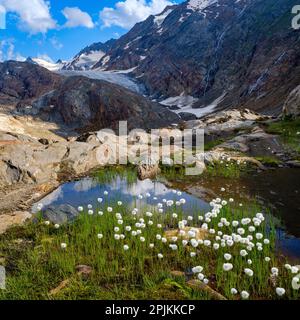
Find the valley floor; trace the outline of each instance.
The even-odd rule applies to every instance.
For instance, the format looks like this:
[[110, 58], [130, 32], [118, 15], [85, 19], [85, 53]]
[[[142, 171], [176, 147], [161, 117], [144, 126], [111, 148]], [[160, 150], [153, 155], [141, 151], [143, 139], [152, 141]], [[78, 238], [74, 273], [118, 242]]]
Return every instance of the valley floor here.
[[[173, 195], [164, 196], [166, 187], [160, 187], [162, 194], [156, 195], [158, 189], [147, 180], [151, 188], [141, 189], [142, 184], [136, 186], [136, 168], [124, 175], [118, 167], [97, 174], [96, 193], [92, 194], [89, 205], [86, 196], [76, 192], [93, 189], [93, 183], [86, 179], [79, 180], [75, 189], [66, 193], [78, 195], [69, 202], [70, 207], [47, 214], [47, 207], [55, 200], [64, 199], [58, 190], [65, 187], [63, 183], [81, 177], [89, 176], [89, 172], [102, 166], [94, 155], [99, 145], [94, 133], [66, 138], [60, 135], [57, 127], [28, 118], [9, 115], [2, 110], [0, 140], [0, 234], [0, 260], [7, 270], [7, 290], [0, 293], [1, 299], [215, 299], [246, 299], [274, 299], [280, 298], [299, 299], [298, 292], [291, 287], [299, 266], [288, 264], [287, 255], [277, 250], [278, 231], [283, 227], [278, 219], [254, 196], [246, 202], [240, 185], [234, 197], [231, 192], [235, 181], [247, 176], [254, 179], [257, 174], [275, 170], [299, 170], [299, 120], [278, 120], [267, 118], [248, 112], [232, 111], [220, 113], [201, 120], [186, 122], [185, 127], [205, 128], [206, 138], [204, 161], [206, 169], [201, 177], [189, 178], [189, 185], [182, 166], [162, 166], [160, 178], [167, 185], [172, 185], [176, 190]], [[37, 208], [42, 212], [29, 221], [32, 205], [42, 203], [46, 195], [52, 199], [44, 208]], [[203, 202], [196, 204], [191, 213], [185, 208], [191, 193]], [[118, 199], [118, 193], [122, 188], [121, 180], [126, 178], [128, 184], [124, 192], [126, 199]], [[153, 198], [155, 203], [138, 206], [142, 198]], [[210, 178], [218, 182], [215, 189], [204, 185]], [[76, 217], [73, 223], [64, 224], [69, 215]], [[104, 186], [110, 188], [108, 199]], [[62, 221], [54, 221], [53, 217], [60, 217]], [[300, 209], [295, 204], [294, 211]]]

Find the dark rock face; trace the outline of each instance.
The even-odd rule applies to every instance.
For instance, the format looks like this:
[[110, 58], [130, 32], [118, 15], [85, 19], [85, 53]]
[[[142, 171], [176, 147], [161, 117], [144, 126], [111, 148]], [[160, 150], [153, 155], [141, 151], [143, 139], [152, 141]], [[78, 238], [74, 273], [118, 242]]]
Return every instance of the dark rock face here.
[[14, 105], [21, 101], [25, 104], [45, 93], [58, 87], [62, 81], [62, 77], [41, 67], [31, 63], [11, 61], [0, 63], [0, 104]]
[[192, 114], [193, 113], [184, 112], [180, 112], [179, 115], [180, 116], [182, 120], [186, 121], [195, 120], [197, 119], [196, 115]]
[[[226, 92], [226, 98], [219, 104], [218, 108], [235, 108], [244, 107], [257, 111], [272, 114], [279, 114], [286, 98], [291, 90], [300, 83], [300, 32], [291, 28], [291, 9], [295, 4], [295, 0], [246, 0], [234, 1], [230, 0], [202, 1], [198, 0], [198, 6], [192, 8], [188, 1], [179, 5], [166, 8], [162, 14], [155, 16], [151, 16], [143, 22], [137, 24], [125, 35], [116, 41], [108, 52], [95, 66], [104, 68], [108, 70], [136, 68], [133, 72], [146, 87], [151, 95], [156, 98], [177, 96], [183, 93], [200, 98], [198, 106], [209, 104]], [[207, 7], [203, 7], [203, 3], [208, 3]]]
[[79, 214], [79, 212], [73, 207], [67, 204], [62, 204], [64, 205], [56, 206], [50, 206], [46, 209], [42, 211], [42, 216], [44, 220], [52, 222], [52, 223], [61, 225], [73, 221]]
[[67, 78], [58, 89], [43, 96], [33, 103], [32, 113], [41, 117], [46, 120], [57, 121], [62, 121], [64, 125], [83, 131], [94, 131], [106, 128], [117, 129], [120, 120], [128, 120], [128, 129], [138, 128], [151, 129], [166, 126], [172, 123], [177, 123], [179, 119], [177, 115], [158, 104], [152, 102], [139, 95], [114, 84], [99, 80], [93, 80], [80, 76]]

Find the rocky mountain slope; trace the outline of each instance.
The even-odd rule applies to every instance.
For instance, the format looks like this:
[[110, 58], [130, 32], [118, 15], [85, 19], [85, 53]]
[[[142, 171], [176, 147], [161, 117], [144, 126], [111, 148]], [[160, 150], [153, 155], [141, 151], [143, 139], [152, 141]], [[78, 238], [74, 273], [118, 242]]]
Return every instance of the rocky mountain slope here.
[[130, 91], [118, 85], [101, 80], [91, 79], [87, 77], [77, 76], [64, 77], [49, 71], [37, 65], [26, 62], [16, 62], [10, 61], [0, 64], [0, 105], [14, 105], [18, 114], [36, 117], [47, 121], [54, 122], [70, 129], [89, 130], [98, 130], [104, 128], [117, 128], [119, 120], [128, 120], [129, 128], [154, 128], [166, 126], [179, 120], [177, 115], [160, 105], [151, 101], [139, 94]]
[[93, 68], [109, 70], [124, 70], [133, 69], [133, 73], [146, 87], [150, 95], [154, 98], [162, 100], [169, 97], [192, 96], [198, 100], [194, 107], [203, 108], [209, 106], [219, 98], [218, 105], [212, 109], [247, 107], [254, 110], [271, 114], [279, 114], [287, 96], [300, 82], [300, 33], [291, 28], [291, 9], [295, 4], [295, 0], [190, 0], [179, 5], [168, 7], [159, 15], [151, 16], [144, 21], [135, 25], [129, 32], [113, 43], [111, 48]]
[[54, 89], [60, 85], [62, 80], [62, 77], [45, 69], [35, 64], [12, 61], [8, 61], [0, 64], [0, 104], [7, 105], [14, 105], [21, 101], [25, 104], [47, 92]]
[[[152, 102], [145, 98], [118, 85], [106, 82], [107, 81], [89, 79], [85, 77], [78, 76], [66, 78], [59, 88], [45, 95], [33, 102], [30, 113], [35, 114], [47, 121], [61, 122], [69, 127], [83, 131], [99, 130], [105, 128], [117, 129], [120, 120], [127, 120], [129, 129], [139, 128], [151, 129], [170, 125], [172, 123], [180, 121], [177, 115], [158, 104]], [[21, 107], [17, 110], [21, 111]]]

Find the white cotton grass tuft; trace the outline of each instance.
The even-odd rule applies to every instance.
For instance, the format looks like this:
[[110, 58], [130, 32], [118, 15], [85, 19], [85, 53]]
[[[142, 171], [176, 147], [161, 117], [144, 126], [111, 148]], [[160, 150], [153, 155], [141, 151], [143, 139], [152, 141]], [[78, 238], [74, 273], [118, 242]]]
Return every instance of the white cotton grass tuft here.
[[246, 250], [242, 249], [240, 252], [240, 255], [243, 257], [247, 256], [248, 254]]
[[232, 256], [231, 254], [227, 253], [224, 254], [224, 259], [228, 261], [231, 260]]
[[201, 266], [195, 266], [197, 267], [193, 267], [192, 270], [193, 273], [201, 273], [203, 271], [203, 267]]
[[200, 281], [203, 281], [205, 277], [204, 274], [200, 273], [197, 275], [197, 276]]
[[223, 270], [227, 272], [233, 269], [233, 265], [230, 263], [224, 263], [223, 266]]
[[244, 290], [244, 291], [241, 292], [241, 298], [245, 300], [249, 298], [249, 293], [248, 292]]
[[250, 277], [252, 277], [254, 273], [252, 269], [248, 268], [245, 268], [244, 271], [244, 273]]
[[238, 292], [236, 288], [231, 288], [231, 293], [232, 295], [236, 295]]
[[61, 243], [61, 245], [60, 245], [62, 249], [66, 249], [67, 248], [67, 244], [65, 243]]
[[281, 297], [282, 296], [284, 295], [286, 291], [285, 290], [284, 288], [278, 287], [276, 289], [276, 294]]
[[299, 268], [296, 266], [292, 266], [291, 269], [291, 273], [295, 274], [299, 272]]
[[276, 267], [272, 267], [271, 270], [272, 275], [278, 276], [279, 272], [279, 269]]

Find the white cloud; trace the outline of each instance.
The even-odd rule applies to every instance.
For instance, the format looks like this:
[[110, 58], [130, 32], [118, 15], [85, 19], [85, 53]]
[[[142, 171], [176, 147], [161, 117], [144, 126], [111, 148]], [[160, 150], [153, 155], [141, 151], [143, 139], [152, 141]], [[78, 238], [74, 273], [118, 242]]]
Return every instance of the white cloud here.
[[14, 39], [5, 39], [0, 41], [0, 62], [2, 61], [13, 60], [20, 61], [24, 61], [27, 59], [21, 55], [21, 54], [17, 52], [18, 53], [15, 52]]
[[67, 20], [67, 21], [64, 26], [70, 28], [82, 26], [83, 27], [89, 28], [93, 28], [94, 26], [92, 19], [88, 13], [82, 11], [77, 7], [67, 7], [62, 10], [63, 14]]
[[106, 7], [100, 12], [100, 19], [102, 20], [104, 27], [119, 26], [123, 28], [128, 29], [132, 27], [136, 23], [145, 20], [148, 16], [157, 14], [163, 11], [166, 6], [174, 4], [167, 0], [152, 0], [148, 2], [144, 0], [124, 0], [116, 3], [114, 8], [110, 8]]
[[33, 34], [42, 33], [46, 33], [50, 29], [56, 28], [56, 23], [51, 16], [49, 2], [44, 0], [8, 0], [0, 0], [0, 4], [4, 6], [8, 12], [14, 12], [19, 16], [20, 20], [20, 28]]
[[57, 38], [53, 37], [51, 39], [50, 37], [50, 42], [52, 45], [56, 50], [59, 50], [63, 48], [63, 45]]

